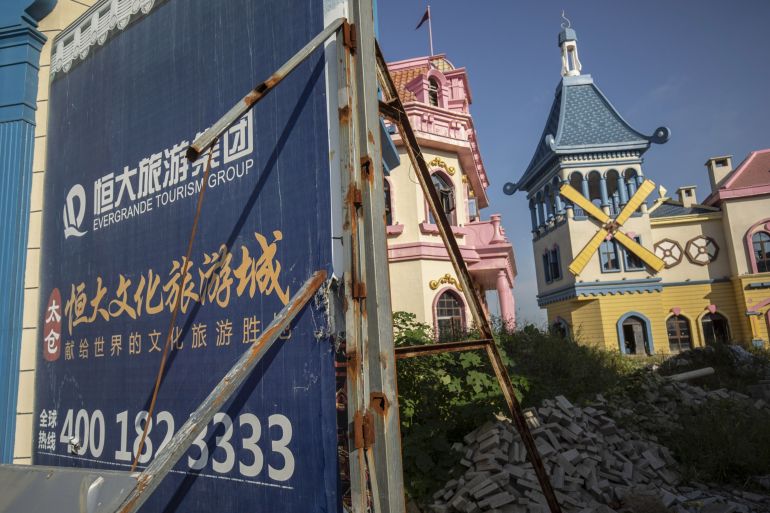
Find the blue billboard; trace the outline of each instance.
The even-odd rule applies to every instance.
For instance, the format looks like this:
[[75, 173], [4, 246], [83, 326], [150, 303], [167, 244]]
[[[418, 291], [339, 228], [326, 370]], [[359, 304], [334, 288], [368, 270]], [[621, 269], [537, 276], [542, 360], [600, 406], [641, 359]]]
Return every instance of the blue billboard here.
[[[324, 268], [331, 273], [331, 210], [324, 50], [318, 50], [278, 87], [226, 131], [213, 149], [198, 231], [189, 261], [184, 258], [209, 153], [193, 163], [184, 158], [188, 145], [243, 96], [323, 29], [323, 0], [106, 0], [99, 2], [54, 41], [45, 181], [34, 452], [34, 464], [129, 470], [143, 430], [149, 422], [149, 435], [138, 460], [141, 470], [163, 449], [174, 433], [313, 272]], [[213, 419], [146, 504], [142, 511], [339, 511], [334, 352], [323, 302], [315, 299], [302, 311], [238, 393]], [[153, 415], [147, 412], [162, 352], [170, 330], [172, 348]], [[176, 302], [180, 311], [173, 329], [168, 329]]]

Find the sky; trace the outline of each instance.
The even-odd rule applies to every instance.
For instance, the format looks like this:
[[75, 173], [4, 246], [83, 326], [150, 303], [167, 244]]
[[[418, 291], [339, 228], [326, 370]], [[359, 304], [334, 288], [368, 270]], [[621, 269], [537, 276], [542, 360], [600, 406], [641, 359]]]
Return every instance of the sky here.
[[[563, 8], [576, 31], [582, 72], [589, 75], [633, 128], [647, 135], [663, 124], [671, 129], [671, 139], [665, 145], [653, 145], [644, 156], [643, 173], [673, 195], [678, 186], [697, 185], [697, 199], [704, 200], [710, 189], [704, 161], [713, 156], [734, 155], [733, 163], [736, 167], [750, 151], [770, 147], [770, 44], [770, 0], [638, 0], [633, 2], [618, 0], [516, 0], [434, 0], [431, 4], [434, 52], [445, 55], [456, 67], [466, 67], [473, 99], [471, 109], [484, 163], [491, 184], [489, 188], [490, 206], [482, 212], [485, 219], [492, 213], [501, 213], [506, 234], [514, 247], [518, 271], [514, 291], [519, 322], [545, 323], [545, 311], [539, 310], [526, 193], [505, 196], [501, 189], [506, 182], [517, 182], [530, 161], [544, 125], [560, 78], [561, 60], [557, 42]], [[425, 0], [378, 0], [380, 43], [387, 61], [429, 55], [427, 24], [415, 29], [427, 6]]]

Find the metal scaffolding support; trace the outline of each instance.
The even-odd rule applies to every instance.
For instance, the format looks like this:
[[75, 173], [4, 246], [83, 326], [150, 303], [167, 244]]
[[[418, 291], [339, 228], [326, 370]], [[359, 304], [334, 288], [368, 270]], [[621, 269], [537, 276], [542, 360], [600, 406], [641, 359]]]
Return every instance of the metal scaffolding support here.
[[[493, 334], [490, 322], [475, 287], [471, 276], [452, 231], [436, 190], [432, 182], [431, 175], [407, 115], [378, 44], [376, 48], [378, 78], [385, 100], [380, 102], [380, 112], [395, 123], [420, 183], [421, 187], [448, 253], [477, 327], [486, 341], [483, 345], [499, 383], [515, 425], [527, 450], [528, 457], [533, 466], [543, 493], [548, 503], [551, 513], [560, 513], [561, 510], [531, 433], [526, 423], [519, 403], [498, 349], [493, 340]], [[463, 348], [457, 344], [454, 348], [444, 348], [444, 350], [464, 350], [481, 348], [476, 346]]]
[[386, 235], [384, 225], [384, 181], [379, 134], [380, 126], [372, 0], [352, 0], [350, 4], [350, 26], [346, 26], [339, 36], [339, 89], [338, 93], [344, 225], [346, 346], [348, 362], [348, 417], [351, 434], [350, 457], [352, 508], [354, 512], [401, 513], [405, 511], [398, 402], [397, 397]]

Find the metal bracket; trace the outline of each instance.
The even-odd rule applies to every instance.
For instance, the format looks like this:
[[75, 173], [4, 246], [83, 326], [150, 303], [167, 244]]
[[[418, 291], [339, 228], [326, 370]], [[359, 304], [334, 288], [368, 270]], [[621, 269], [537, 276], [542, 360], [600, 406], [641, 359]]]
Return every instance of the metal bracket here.
[[258, 85], [237, 103], [211, 127], [193, 141], [186, 153], [187, 158], [192, 161], [197, 160], [203, 152], [207, 150], [226, 130], [292, 72], [331, 36], [347, 23], [346, 18], [338, 18], [327, 26], [327, 27], [287, 61], [267, 79]]
[[357, 37], [355, 25], [349, 23], [345, 21], [342, 26], [343, 42], [344, 46], [350, 50], [351, 54], [355, 54], [357, 47]]

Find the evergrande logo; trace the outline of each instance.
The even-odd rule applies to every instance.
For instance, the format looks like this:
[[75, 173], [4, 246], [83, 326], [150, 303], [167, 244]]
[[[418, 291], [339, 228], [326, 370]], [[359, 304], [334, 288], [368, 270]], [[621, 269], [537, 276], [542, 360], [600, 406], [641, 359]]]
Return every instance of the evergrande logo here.
[[87, 232], [79, 230], [84, 218], [86, 207], [86, 195], [85, 190], [82, 185], [77, 184], [72, 187], [67, 195], [63, 211], [63, 219], [65, 240], [71, 236], [81, 237]]

